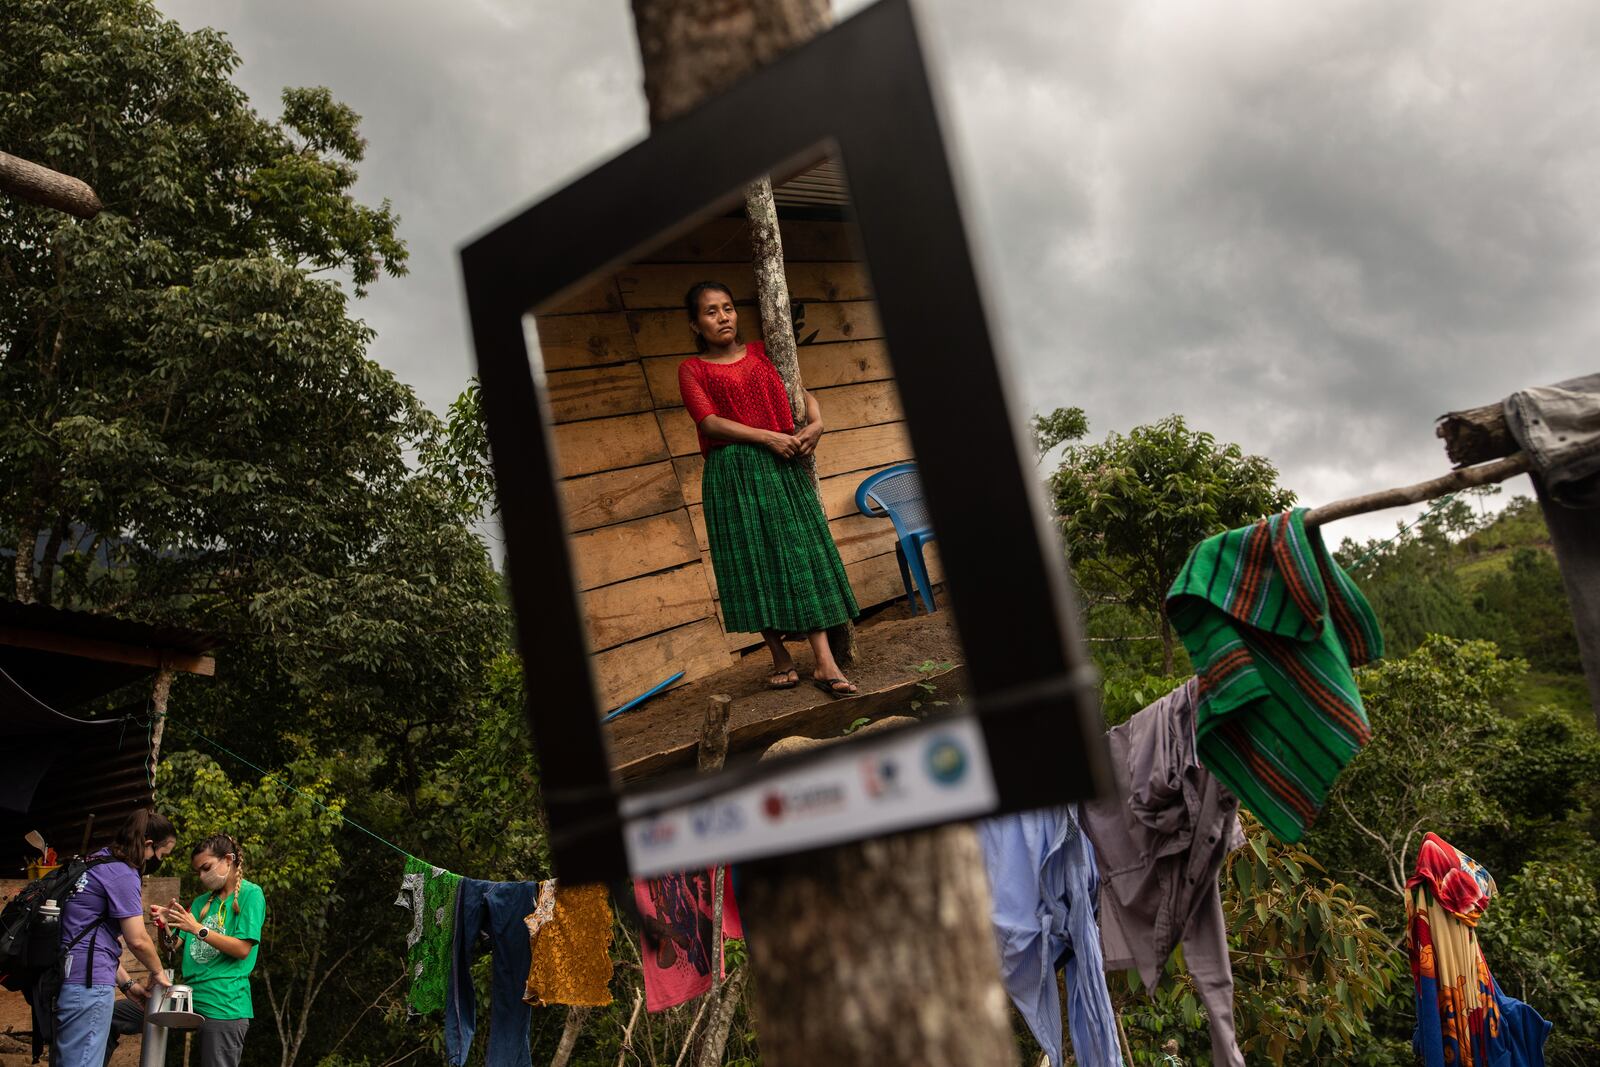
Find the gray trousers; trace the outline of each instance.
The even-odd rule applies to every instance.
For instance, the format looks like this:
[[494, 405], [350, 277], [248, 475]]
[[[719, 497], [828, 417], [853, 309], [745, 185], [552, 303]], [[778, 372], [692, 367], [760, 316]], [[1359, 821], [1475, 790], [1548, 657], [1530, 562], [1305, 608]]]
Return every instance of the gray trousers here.
[[[241, 1061], [245, 1038], [250, 1024], [248, 1019], [226, 1020], [205, 1019], [196, 1035], [196, 1051], [198, 1055], [198, 1067], [237, 1067]], [[144, 1010], [142, 1006], [125, 998], [119, 998], [113, 1010], [111, 1035], [107, 1047], [107, 1063], [121, 1036], [140, 1034], [144, 1026]]]

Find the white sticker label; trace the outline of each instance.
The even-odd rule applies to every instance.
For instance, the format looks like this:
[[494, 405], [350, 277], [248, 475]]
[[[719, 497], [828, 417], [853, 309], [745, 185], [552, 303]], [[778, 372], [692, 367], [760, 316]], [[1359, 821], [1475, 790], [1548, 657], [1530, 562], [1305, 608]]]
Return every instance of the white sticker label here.
[[[894, 732], [845, 746], [816, 760], [708, 800], [671, 805], [673, 790], [623, 797], [624, 835], [630, 867], [636, 877], [646, 877], [820, 847], [981, 816], [996, 809], [997, 796], [981, 731], [973, 718], [962, 718], [928, 727]], [[666, 804], [657, 815], [637, 814]]]

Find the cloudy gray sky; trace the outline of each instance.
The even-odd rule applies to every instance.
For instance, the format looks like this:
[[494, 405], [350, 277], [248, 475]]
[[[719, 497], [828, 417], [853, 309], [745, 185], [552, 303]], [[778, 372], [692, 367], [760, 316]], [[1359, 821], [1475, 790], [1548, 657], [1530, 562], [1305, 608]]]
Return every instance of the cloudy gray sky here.
[[[919, 6], [993, 316], [1029, 407], [1084, 406], [1096, 435], [1181, 411], [1196, 425], [1272, 459], [1307, 504], [1440, 475], [1448, 466], [1432, 428], [1435, 415], [1600, 367], [1600, 7], [1585, 0], [1417, 0], [1330, 0], [1324, 3], [1029, 0], [921, 0]], [[283, 85], [323, 84], [362, 114], [370, 147], [358, 193], [395, 202], [412, 255], [410, 277], [381, 282], [358, 310], [380, 333], [373, 353], [441, 412], [472, 371], [454, 251], [467, 238], [644, 137], [645, 113], [628, 0], [274, 0], [156, 0], [186, 27], [210, 24], [227, 32], [245, 61], [237, 78], [264, 112], [276, 115]], [[1338, 535], [1385, 536], [1414, 509], [1341, 522]], [[834, 0], [842, 16], [866, 4]]]

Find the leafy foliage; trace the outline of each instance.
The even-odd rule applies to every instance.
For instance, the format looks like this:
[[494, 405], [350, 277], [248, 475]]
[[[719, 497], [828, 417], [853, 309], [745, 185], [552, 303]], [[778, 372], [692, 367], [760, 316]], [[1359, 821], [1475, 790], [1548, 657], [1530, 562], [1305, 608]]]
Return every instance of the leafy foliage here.
[[[1357, 900], [1349, 887], [1326, 877], [1321, 865], [1305, 850], [1279, 844], [1248, 815], [1244, 820], [1248, 844], [1231, 855], [1220, 875], [1235, 984], [1234, 1011], [1240, 1046], [1252, 1062], [1308, 1064], [1400, 1064], [1396, 1049], [1373, 1036], [1372, 1017], [1409, 997], [1405, 958], [1384, 937], [1371, 910]], [[1180, 950], [1167, 965], [1167, 975], [1151, 1001], [1135, 996], [1123, 1010], [1137, 1064], [1163, 1064], [1155, 1049], [1174, 1040], [1185, 1063], [1209, 1063], [1210, 1034], [1192, 977], [1183, 969]], [[1127, 984], [1130, 994], [1140, 985], [1132, 971]]]
[[1277, 470], [1263, 457], [1246, 455], [1236, 444], [1220, 445], [1211, 434], [1191, 430], [1179, 415], [1121, 434], [1111, 433], [1103, 443], [1069, 446], [1049, 483], [1075, 572], [1091, 599], [1109, 598], [1158, 616], [1163, 640], [1163, 674], [1172, 671], [1172, 633], [1165, 619], [1164, 598], [1192, 548], [1204, 538], [1278, 512], [1292, 503], [1295, 495], [1277, 486]]

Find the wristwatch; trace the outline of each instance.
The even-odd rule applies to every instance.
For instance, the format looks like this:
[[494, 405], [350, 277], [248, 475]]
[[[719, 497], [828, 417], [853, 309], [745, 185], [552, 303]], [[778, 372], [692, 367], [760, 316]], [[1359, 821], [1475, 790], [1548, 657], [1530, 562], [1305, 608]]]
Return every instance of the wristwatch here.
[[203, 940], [207, 939], [210, 931], [208, 927], [202, 926], [197, 931], [197, 937]]
[[118, 983], [118, 989], [125, 995], [127, 994], [134, 983], [131, 978]]

